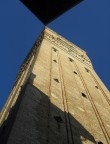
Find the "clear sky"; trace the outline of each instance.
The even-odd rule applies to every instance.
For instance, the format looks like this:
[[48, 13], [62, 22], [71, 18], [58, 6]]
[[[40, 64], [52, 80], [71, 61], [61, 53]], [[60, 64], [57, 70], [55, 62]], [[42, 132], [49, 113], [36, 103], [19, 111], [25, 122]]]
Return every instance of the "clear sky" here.
[[[64, 14], [58, 18], [48, 25], [48, 27], [60, 34], [87, 52], [87, 53], [90, 58], [97, 73], [109, 90], [110, 90], [110, 0], [86, 0]], [[0, 3], [0, 109], [2, 108], [11, 90], [13, 85], [20, 66], [22, 63], [28, 52], [36, 40], [38, 36], [44, 27], [44, 26], [25, 6], [18, 0], [1, 0]]]

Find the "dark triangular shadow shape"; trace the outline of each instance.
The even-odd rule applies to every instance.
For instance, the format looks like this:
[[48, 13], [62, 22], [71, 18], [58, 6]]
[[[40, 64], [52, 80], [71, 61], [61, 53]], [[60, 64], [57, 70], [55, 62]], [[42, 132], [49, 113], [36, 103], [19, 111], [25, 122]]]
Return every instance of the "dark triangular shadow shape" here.
[[34, 12], [35, 16], [36, 16], [46, 25], [55, 19], [68, 10], [76, 5], [82, 1], [84, 0], [19, 0], [30, 9], [33, 14]]

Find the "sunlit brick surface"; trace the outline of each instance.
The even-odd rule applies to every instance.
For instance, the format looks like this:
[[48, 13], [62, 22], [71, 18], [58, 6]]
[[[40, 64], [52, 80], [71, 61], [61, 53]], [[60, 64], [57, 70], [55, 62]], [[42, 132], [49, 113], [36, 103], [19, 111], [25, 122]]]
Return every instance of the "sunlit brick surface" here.
[[24, 64], [20, 69], [24, 68], [17, 80], [16, 84], [13, 89], [8, 100], [1, 113], [1, 133], [0, 142], [10, 144], [76, 144], [95, 144], [102, 141], [102, 144], [110, 144], [110, 94], [109, 92], [95, 72], [92, 65], [90, 60], [84, 51], [60, 36], [51, 30], [46, 28], [41, 35], [35, 44], [28, 57], [24, 62], [25, 66]]

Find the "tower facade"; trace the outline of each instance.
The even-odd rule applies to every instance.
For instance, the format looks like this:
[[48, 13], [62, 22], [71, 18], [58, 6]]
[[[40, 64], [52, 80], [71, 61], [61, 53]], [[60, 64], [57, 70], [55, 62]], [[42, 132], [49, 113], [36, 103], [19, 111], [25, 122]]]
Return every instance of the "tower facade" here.
[[94, 70], [92, 64], [85, 51], [81, 49], [56, 33], [48, 28], [45, 28], [40, 35], [38, 39], [35, 43], [33, 47], [24, 61], [21, 67], [10, 95], [8, 99], [1, 112], [0, 119], [0, 143], [3, 144], [97, 144], [110, 144], [110, 94], [109, 92]]

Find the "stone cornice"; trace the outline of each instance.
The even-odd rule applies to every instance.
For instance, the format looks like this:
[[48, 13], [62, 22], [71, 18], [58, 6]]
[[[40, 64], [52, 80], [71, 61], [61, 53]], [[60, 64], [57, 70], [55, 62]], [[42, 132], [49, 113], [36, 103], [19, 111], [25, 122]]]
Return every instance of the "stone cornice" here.
[[88, 66], [92, 68], [92, 64], [90, 60], [85, 53], [86, 52], [81, 51], [83, 52], [80, 52], [78, 51], [76, 46], [73, 44], [68, 43], [66, 40], [67, 39], [60, 38], [60, 37], [56, 35], [56, 36], [49, 33], [50, 32], [44, 31], [44, 38], [46, 39], [54, 45], [59, 47], [59, 48], [63, 50], [75, 58], [82, 62]]
[[79, 47], [68, 40], [60, 35], [54, 31], [47, 27], [46, 26], [44, 30], [48, 33], [52, 33], [53, 35], [58, 37], [70, 45], [71, 45], [77, 49], [78, 50], [86, 54], [86, 51], [85, 51]]

